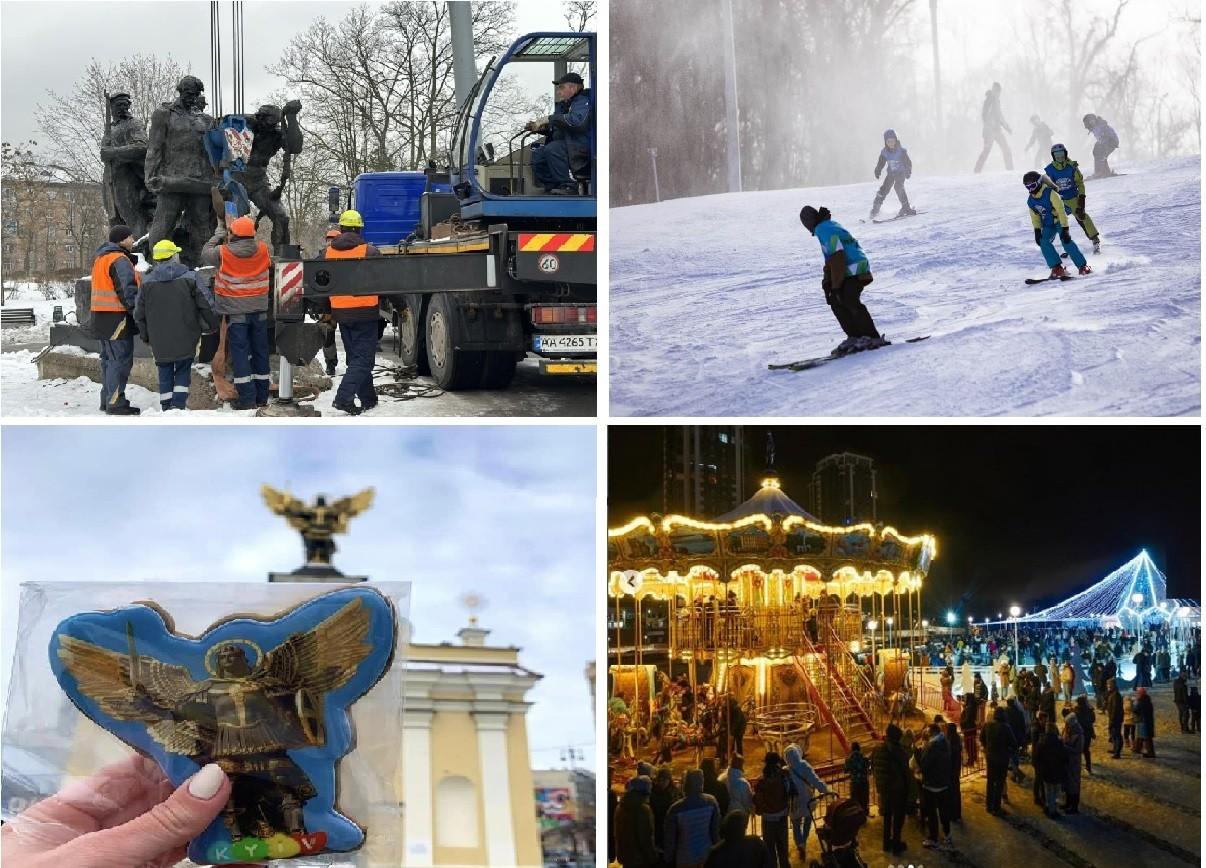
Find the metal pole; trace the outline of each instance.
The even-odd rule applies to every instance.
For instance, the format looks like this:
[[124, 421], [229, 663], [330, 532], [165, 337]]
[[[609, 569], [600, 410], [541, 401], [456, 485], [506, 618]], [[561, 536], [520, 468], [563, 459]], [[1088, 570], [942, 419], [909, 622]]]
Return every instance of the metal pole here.
[[660, 190], [658, 178], [657, 163], [657, 148], [650, 148], [651, 159], [653, 172], [653, 177], [655, 192], [655, 201], [660, 203]]
[[278, 399], [282, 401], [291, 401], [293, 398], [293, 366], [283, 353], [280, 357], [278, 393]]
[[742, 188], [739, 125], [734, 33], [731, 0], [723, 0], [725, 31], [724, 44], [726, 125], [728, 192], [740, 192]]
[[477, 74], [475, 70], [472, 25], [472, 13], [469, 0], [449, 0], [448, 6], [453, 52], [455, 95], [458, 107], [463, 107], [476, 80]]

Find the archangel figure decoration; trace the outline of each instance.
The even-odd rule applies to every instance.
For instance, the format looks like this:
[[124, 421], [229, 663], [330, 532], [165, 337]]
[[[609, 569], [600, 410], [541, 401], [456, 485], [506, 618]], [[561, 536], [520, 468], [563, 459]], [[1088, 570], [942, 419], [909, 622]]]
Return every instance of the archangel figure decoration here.
[[375, 492], [373, 488], [368, 488], [357, 494], [328, 504], [324, 495], [318, 495], [313, 504], [308, 505], [303, 501], [286, 493], [278, 491], [267, 485], [263, 485], [261, 491], [265, 503], [272, 512], [285, 518], [290, 527], [297, 529], [302, 535], [307, 566], [331, 567], [333, 555], [337, 549], [334, 539], [335, 534], [347, 532], [348, 521], [371, 507]]

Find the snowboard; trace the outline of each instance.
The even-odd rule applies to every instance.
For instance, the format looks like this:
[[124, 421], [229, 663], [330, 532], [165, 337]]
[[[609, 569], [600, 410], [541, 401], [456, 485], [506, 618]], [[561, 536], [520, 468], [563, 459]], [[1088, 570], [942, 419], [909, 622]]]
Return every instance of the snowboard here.
[[[768, 364], [768, 370], [780, 370], [801, 371], [811, 369], [839, 359], [862, 355], [875, 350], [865, 350], [863, 351], [839, 356], [831, 354], [824, 356], [801, 360], [789, 363], [774, 363]], [[915, 343], [928, 339], [931, 335], [925, 335], [911, 338], [895, 344], [888, 344], [875, 349], [883, 349], [904, 344]]]
[[1058, 279], [1062, 282], [1075, 279], [1076, 275], [1064, 275], [1058, 278], [1049, 276], [1042, 278], [1025, 278], [1025, 285], [1035, 285]]

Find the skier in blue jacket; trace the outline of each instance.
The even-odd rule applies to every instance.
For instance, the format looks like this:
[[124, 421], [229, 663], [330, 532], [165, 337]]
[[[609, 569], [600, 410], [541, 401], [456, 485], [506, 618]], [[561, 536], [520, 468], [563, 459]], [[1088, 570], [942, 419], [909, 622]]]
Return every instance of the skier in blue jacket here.
[[862, 291], [873, 279], [868, 259], [850, 233], [832, 219], [830, 211], [825, 207], [816, 208], [805, 205], [799, 214], [802, 225], [819, 241], [825, 259], [822, 284], [826, 300], [847, 337], [831, 353], [837, 356], [877, 348], [889, 343], [878, 331], [870, 314], [860, 299]]
[[1086, 197], [1084, 179], [1076, 161], [1070, 159], [1064, 144], [1056, 143], [1050, 149], [1052, 160], [1045, 168], [1045, 174], [1055, 185], [1069, 212], [1073, 214], [1093, 245], [1093, 253], [1100, 253], [1100, 236], [1095, 224], [1085, 210]]
[[1027, 204], [1034, 229], [1034, 241], [1041, 249], [1046, 263], [1051, 269], [1050, 279], [1069, 277], [1060, 261], [1060, 257], [1054, 247], [1053, 241], [1057, 234], [1064, 249], [1083, 275], [1091, 274], [1091, 270], [1082, 254], [1070, 235], [1067, 212], [1062, 199], [1052, 184], [1036, 171], [1028, 171], [1023, 177], [1023, 182], [1028, 192]]
[[894, 188], [901, 204], [897, 217], [909, 216], [918, 213], [910, 207], [903, 183], [911, 176], [912, 166], [907, 150], [901, 145], [893, 129], [886, 129], [883, 135], [884, 146], [880, 153], [874, 172], [876, 180], [886, 168], [884, 180], [877, 193], [870, 214], [870, 219], [875, 219], [890, 189]]

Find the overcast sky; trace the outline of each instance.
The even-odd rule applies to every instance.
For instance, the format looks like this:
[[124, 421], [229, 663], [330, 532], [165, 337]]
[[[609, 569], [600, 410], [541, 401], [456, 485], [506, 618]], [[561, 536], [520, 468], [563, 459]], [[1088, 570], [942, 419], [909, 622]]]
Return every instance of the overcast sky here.
[[[5, 0], [0, 5], [0, 133], [5, 141], [40, 140], [33, 110], [49, 91], [68, 94], [92, 58], [107, 64], [136, 53], [170, 55], [210, 87], [209, 2], [181, 2], [26, 2], [22, 0]], [[267, 94], [285, 85], [285, 81], [264, 71], [279, 59], [290, 39], [321, 16], [336, 22], [352, 4], [321, 2], [277, 2], [273, 0], [253, 0], [244, 4], [244, 54], [247, 110], [253, 110]], [[521, 0], [516, 5], [514, 36], [538, 30], [565, 30], [562, 0]], [[225, 103], [229, 107], [231, 71], [228, 59], [231, 3], [222, 0], [222, 15]], [[542, 75], [531, 86], [544, 86]]]
[[488, 644], [521, 646], [520, 663], [546, 676], [530, 694], [528, 729], [534, 767], [558, 767], [562, 745], [583, 745], [586, 767], [594, 767], [594, 724], [584, 667], [595, 655], [595, 429], [579, 427], [144, 426], [4, 426], [1, 457], [3, 513], [0, 550], [2, 561], [3, 653], [0, 695], [7, 698], [20, 583], [28, 581], [117, 581], [140, 580], [265, 582], [269, 571], [292, 571], [304, 561], [300, 536], [263, 505], [258, 488], [264, 482], [309, 500], [320, 491], [338, 499], [372, 485], [378, 491], [373, 509], [351, 521], [349, 534], [339, 537], [335, 563], [345, 574], [413, 582], [411, 618], [417, 643], [453, 642], [469, 616], [459, 597], [472, 590], [487, 597], [479, 625], [491, 630]]

